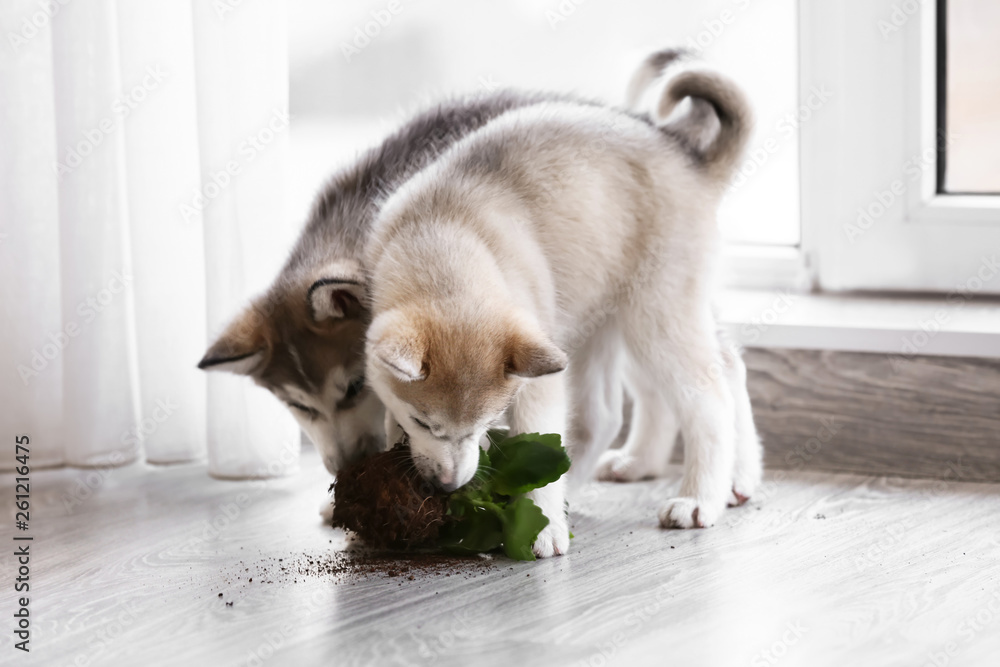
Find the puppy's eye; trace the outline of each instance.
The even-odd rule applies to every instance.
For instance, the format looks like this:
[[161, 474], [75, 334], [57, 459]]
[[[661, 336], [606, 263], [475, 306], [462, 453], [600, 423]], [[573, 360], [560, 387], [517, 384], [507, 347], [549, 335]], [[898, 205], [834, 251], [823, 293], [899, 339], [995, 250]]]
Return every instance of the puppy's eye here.
[[356, 397], [363, 389], [365, 385], [365, 377], [362, 376], [352, 381], [348, 386], [344, 395], [341, 400], [344, 401], [350, 400]]
[[420, 427], [425, 430], [430, 431], [431, 427], [427, 424], [419, 419], [413, 417], [413, 421]]
[[296, 402], [291, 401], [286, 404], [290, 407], [296, 410], [300, 411], [304, 413], [312, 419], [318, 418], [318, 412], [314, 409], [304, 405]]
[[348, 386], [343, 397], [338, 401], [336, 406], [338, 410], [346, 410], [354, 407], [357, 402], [359, 397], [365, 386], [365, 377], [362, 376], [353, 380]]

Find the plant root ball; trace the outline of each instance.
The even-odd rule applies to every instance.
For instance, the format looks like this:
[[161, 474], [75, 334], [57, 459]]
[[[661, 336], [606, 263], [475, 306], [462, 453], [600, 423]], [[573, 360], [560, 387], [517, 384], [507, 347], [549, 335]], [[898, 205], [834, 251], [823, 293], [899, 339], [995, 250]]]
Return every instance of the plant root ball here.
[[334, 507], [332, 525], [355, 532], [368, 546], [378, 549], [402, 550], [433, 546], [447, 520], [447, 496], [421, 477], [413, 465], [408, 446], [398, 444], [394, 449], [356, 462], [339, 471], [334, 482]]

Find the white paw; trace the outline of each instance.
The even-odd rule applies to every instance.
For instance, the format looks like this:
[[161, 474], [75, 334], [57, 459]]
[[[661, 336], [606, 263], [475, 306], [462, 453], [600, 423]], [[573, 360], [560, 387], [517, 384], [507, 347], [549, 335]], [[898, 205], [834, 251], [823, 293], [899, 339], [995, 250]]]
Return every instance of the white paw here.
[[660, 525], [665, 528], [703, 528], [713, 526], [721, 512], [721, 508], [716, 508], [714, 503], [700, 503], [695, 498], [687, 497], [678, 497], [668, 500], [659, 513]]
[[326, 497], [319, 507], [319, 513], [324, 523], [328, 524], [332, 523], [334, 504], [334, 497], [332, 493]]
[[629, 482], [660, 476], [660, 472], [647, 462], [624, 452], [620, 449], [612, 449], [603, 453], [598, 462], [596, 473], [597, 479], [602, 481]]
[[737, 507], [746, 503], [753, 495], [759, 481], [757, 481], [735, 478], [727, 500], [728, 507]]
[[745, 466], [738, 466], [734, 473], [732, 486], [729, 494], [728, 505], [732, 507], [739, 506], [743, 504], [752, 497], [761, 481], [762, 475], [762, 469], [758, 460], [755, 465]]
[[531, 549], [537, 558], [546, 558], [561, 555], [568, 552], [569, 544], [570, 540], [568, 527], [564, 521], [550, 522], [539, 534]]

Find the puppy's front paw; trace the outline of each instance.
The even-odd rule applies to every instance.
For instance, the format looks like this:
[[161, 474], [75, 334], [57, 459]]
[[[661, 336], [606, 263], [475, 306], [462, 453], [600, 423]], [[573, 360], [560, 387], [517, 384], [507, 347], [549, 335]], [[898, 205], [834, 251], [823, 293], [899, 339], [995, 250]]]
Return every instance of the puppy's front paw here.
[[602, 481], [625, 482], [631, 482], [658, 476], [658, 472], [645, 461], [624, 452], [620, 449], [612, 449], [603, 453], [598, 462], [596, 474], [597, 479]]
[[687, 497], [678, 497], [668, 500], [659, 514], [660, 525], [664, 528], [703, 528], [713, 526], [721, 512], [721, 508], [714, 508], [715, 504], [699, 503], [695, 498]]
[[561, 555], [567, 553], [570, 539], [568, 527], [565, 522], [550, 522], [539, 534], [532, 548], [533, 552], [537, 558], [544, 558]]

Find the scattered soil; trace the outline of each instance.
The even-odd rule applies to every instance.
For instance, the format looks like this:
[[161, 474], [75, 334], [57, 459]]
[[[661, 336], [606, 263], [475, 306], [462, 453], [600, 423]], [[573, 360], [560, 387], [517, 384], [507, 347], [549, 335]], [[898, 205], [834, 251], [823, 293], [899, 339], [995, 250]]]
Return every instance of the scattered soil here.
[[366, 544], [375, 549], [410, 550], [433, 546], [447, 520], [447, 495], [422, 478], [413, 465], [408, 447], [403, 443], [389, 451], [363, 459], [339, 471], [332, 487], [335, 501], [332, 524], [353, 532]]
[[373, 576], [398, 577], [413, 580], [418, 576], [436, 575], [468, 577], [489, 572], [494, 569], [492, 557], [459, 557], [430, 553], [383, 553], [346, 551], [335, 552], [318, 557], [307, 557], [298, 563], [298, 573], [304, 576], [332, 576], [347, 580], [367, 578]]
[[240, 561], [236, 567], [223, 572], [223, 582], [231, 595], [239, 587], [245, 589], [255, 583], [259, 585], [302, 583], [317, 579], [342, 584], [351, 584], [370, 579], [398, 579], [401, 586], [403, 581], [425, 580], [453, 576], [469, 579], [498, 570], [497, 563], [491, 555], [452, 556], [433, 553], [390, 553], [356, 549], [318, 554], [291, 555], [279, 558], [264, 556], [254, 561]]
[[[343, 584], [352, 584], [371, 579], [395, 579], [400, 586], [409, 581], [418, 582], [456, 576], [469, 579], [498, 570], [492, 555], [455, 556], [432, 552], [442, 527], [450, 520], [446, 514], [448, 496], [423, 480], [412, 464], [409, 449], [404, 443], [387, 452], [365, 459], [338, 472], [337, 480], [331, 488], [336, 496], [332, 525], [350, 530], [360, 540], [346, 550], [315, 554], [291, 554], [281, 557], [261, 556], [224, 570], [222, 582], [228, 597], [242, 598], [248, 588], [257, 585], [304, 583], [317, 579]], [[226, 606], [233, 606], [232, 600], [225, 600]]]

